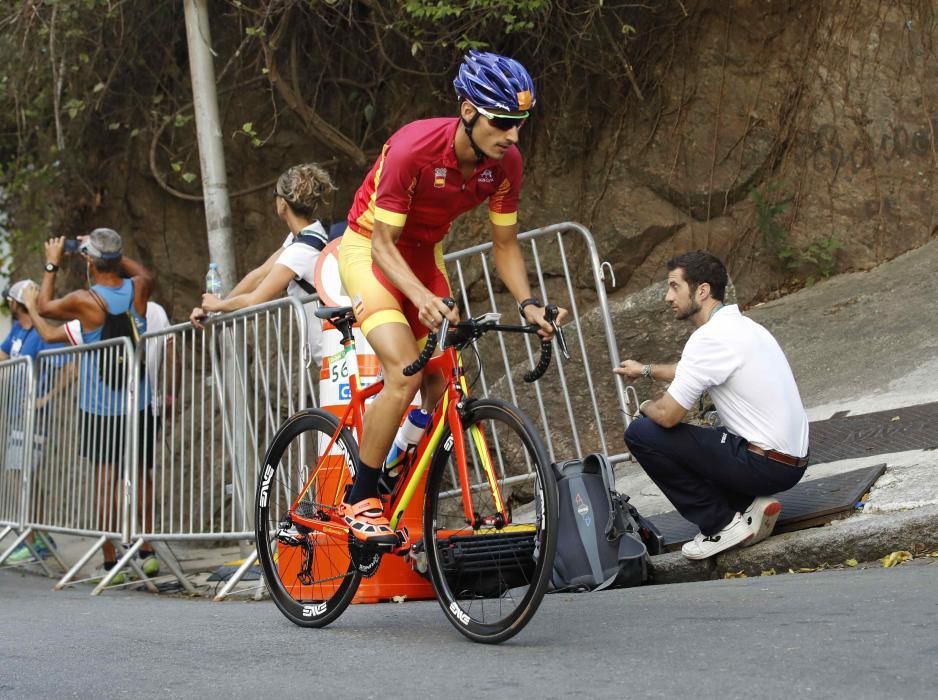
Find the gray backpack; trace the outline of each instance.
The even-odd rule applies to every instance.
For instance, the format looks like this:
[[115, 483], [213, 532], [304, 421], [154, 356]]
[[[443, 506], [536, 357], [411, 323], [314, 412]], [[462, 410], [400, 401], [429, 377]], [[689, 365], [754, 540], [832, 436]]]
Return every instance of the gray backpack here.
[[602, 590], [614, 586], [640, 586], [648, 577], [649, 551], [654, 555], [663, 551], [663, 538], [655, 526], [641, 516], [628, 501], [628, 496], [616, 493], [613, 468], [604, 454], [590, 454], [582, 460], [575, 459], [553, 464], [558, 483], [560, 499], [559, 518], [559, 537], [551, 585], [556, 589]]

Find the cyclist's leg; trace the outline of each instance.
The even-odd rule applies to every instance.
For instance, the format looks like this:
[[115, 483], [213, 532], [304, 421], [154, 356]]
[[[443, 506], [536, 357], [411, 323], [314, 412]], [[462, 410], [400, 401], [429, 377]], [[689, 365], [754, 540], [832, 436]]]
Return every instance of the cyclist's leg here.
[[381, 467], [390, 448], [402, 415], [418, 390], [422, 378], [420, 374], [410, 377], [403, 376], [403, 368], [417, 356], [417, 343], [402, 310], [403, 294], [379, 280], [372, 263], [370, 240], [349, 230], [344, 236], [339, 256], [340, 274], [346, 290], [353, 299], [358, 320], [383, 369], [384, 387], [365, 412], [359, 465], [343, 517], [357, 539], [379, 544], [396, 542], [396, 537], [383, 516], [378, 494], [378, 481]]
[[[445, 269], [442, 243], [437, 243], [428, 255], [425, 248], [420, 248], [405, 257], [413, 257], [416, 264], [426, 272], [422, 280], [429, 290], [437, 296], [443, 298], [452, 296], [451, 289]], [[447, 378], [438, 373], [425, 373], [420, 389], [421, 393], [421, 407], [429, 413], [433, 411], [445, 390]], [[404, 305], [404, 313], [421, 350], [425, 342], [428, 331], [419, 321], [417, 309], [408, 303]]]

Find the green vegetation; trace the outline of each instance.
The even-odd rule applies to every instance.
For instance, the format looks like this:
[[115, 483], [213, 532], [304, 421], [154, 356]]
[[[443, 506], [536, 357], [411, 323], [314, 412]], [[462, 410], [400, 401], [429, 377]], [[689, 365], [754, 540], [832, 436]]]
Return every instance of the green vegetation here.
[[[824, 239], [814, 241], [802, 248], [797, 247], [790, 237], [790, 230], [778, 219], [790, 207], [790, 201], [771, 201], [757, 189], [753, 189], [751, 195], [755, 204], [756, 214], [755, 224], [767, 249], [782, 270], [789, 273], [799, 273], [804, 275], [806, 284], [810, 286], [819, 279], [830, 277], [836, 270], [836, 252], [844, 247], [841, 241], [832, 236]], [[770, 196], [776, 194], [776, 188], [771, 185], [765, 189]]]

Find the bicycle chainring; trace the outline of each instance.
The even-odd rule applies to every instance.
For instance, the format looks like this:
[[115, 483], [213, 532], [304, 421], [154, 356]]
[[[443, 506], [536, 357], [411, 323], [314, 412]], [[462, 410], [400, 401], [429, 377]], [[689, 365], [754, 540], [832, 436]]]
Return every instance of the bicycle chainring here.
[[352, 533], [349, 533], [349, 551], [352, 562], [358, 572], [365, 578], [369, 578], [375, 575], [379, 567], [381, 561], [382, 553], [377, 547], [358, 541]]

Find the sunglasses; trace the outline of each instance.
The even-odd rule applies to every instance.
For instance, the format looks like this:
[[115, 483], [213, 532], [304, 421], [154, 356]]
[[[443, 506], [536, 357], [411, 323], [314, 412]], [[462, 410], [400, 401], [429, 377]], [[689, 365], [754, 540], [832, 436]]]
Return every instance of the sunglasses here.
[[528, 111], [517, 115], [496, 114], [474, 105], [472, 106], [483, 116], [497, 129], [503, 131], [507, 131], [516, 127], [520, 129], [524, 124], [530, 114]]

